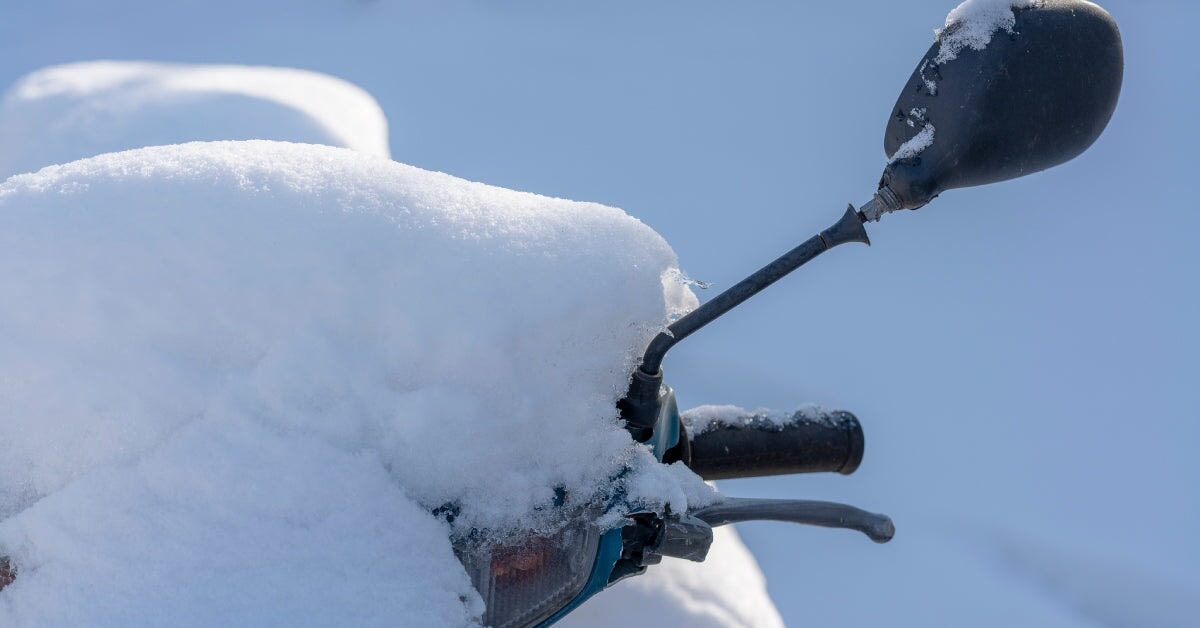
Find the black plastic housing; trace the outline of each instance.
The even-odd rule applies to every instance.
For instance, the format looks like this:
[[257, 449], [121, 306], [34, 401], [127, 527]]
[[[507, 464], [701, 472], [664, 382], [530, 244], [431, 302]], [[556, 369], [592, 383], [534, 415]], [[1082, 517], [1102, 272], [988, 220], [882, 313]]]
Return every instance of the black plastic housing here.
[[917, 209], [945, 190], [993, 183], [1040, 171], [1070, 160], [1088, 148], [1101, 134], [1115, 110], [1123, 77], [1123, 49], [1117, 25], [1101, 7], [1079, 0], [1047, 0], [1036, 9], [1016, 9], [1013, 33], [997, 30], [983, 51], [964, 47], [953, 60], [939, 64], [936, 60], [942, 47], [939, 40], [930, 48], [910, 77], [892, 110], [885, 132], [884, 149], [891, 160], [902, 145], [932, 125], [933, 143], [913, 157], [892, 160], [885, 169], [879, 185], [896, 195], [898, 209]]

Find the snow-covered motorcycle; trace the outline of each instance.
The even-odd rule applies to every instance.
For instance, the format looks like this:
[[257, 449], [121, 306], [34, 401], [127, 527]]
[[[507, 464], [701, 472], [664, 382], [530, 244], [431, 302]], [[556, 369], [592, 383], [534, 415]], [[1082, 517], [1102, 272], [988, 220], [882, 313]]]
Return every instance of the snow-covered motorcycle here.
[[[996, 182], [1037, 172], [1072, 159], [1098, 139], [1115, 109], [1123, 72], [1122, 46], [1116, 25], [1104, 10], [1084, 0], [968, 0], [951, 14], [954, 19], [918, 64], [890, 112], [883, 143], [888, 160], [876, 191], [862, 207], [850, 207], [835, 223], [672, 324], [650, 342], [617, 408], [629, 434], [661, 463], [682, 463], [705, 480], [810, 472], [854, 473], [864, 454], [864, 434], [856, 416], [844, 411], [803, 411], [788, 415], [720, 413], [680, 415], [672, 389], [663, 382], [662, 364], [668, 349], [826, 250], [850, 242], [870, 243], [864, 225], [898, 209], [918, 209], [945, 190]], [[668, 557], [702, 561], [708, 554], [714, 527], [747, 520], [768, 519], [858, 530], [877, 542], [889, 541], [895, 532], [890, 518], [845, 505], [818, 501], [717, 498], [679, 513], [614, 494], [580, 504], [563, 490], [553, 504], [567, 523], [548, 535], [521, 534], [498, 539], [494, 531], [459, 530], [454, 539], [455, 551], [487, 607], [481, 622], [495, 627], [544, 626], [559, 620], [601, 590]], [[0, 590], [21, 579], [21, 565], [0, 554]], [[449, 519], [453, 505], [439, 514]]]

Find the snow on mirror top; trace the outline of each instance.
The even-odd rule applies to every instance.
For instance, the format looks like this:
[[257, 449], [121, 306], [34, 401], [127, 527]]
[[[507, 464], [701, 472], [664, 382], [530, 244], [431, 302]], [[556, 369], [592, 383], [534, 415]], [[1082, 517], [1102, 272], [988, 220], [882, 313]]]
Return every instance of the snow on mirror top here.
[[[990, 43], [995, 32], [1001, 30], [1011, 33], [1016, 21], [1014, 10], [1039, 7], [1042, 0], [967, 0], [950, 11], [945, 20], [945, 28], [935, 29], [935, 40], [938, 45], [938, 51], [932, 62], [925, 60], [919, 68], [926, 92], [936, 95], [938, 91], [938, 72], [930, 68], [955, 60], [963, 49], [984, 50]], [[905, 113], [905, 123], [911, 128], [919, 128], [918, 132], [898, 147], [888, 160], [890, 164], [918, 156], [935, 141], [937, 131], [933, 123], [925, 118], [925, 109], [913, 109]]]
[[953, 61], [964, 48], [984, 50], [990, 42], [994, 33], [999, 29], [1011, 33], [1016, 21], [1014, 10], [1039, 7], [1043, 0], [966, 0], [948, 13], [944, 28], [935, 30], [935, 36], [940, 45], [938, 54], [934, 59], [936, 63], [941, 64]]
[[[687, 499], [679, 470], [658, 464], [619, 427], [614, 406], [640, 350], [672, 314], [695, 306], [694, 295], [675, 280], [675, 255], [656, 233], [618, 209], [490, 187], [338, 148], [262, 141], [183, 144], [104, 155], [11, 178], [0, 186], [0, 497], [0, 547], [22, 570], [0, 606], [0, 615], [29, 624], [213, 625], [268, 616], [273, 623], [359, 624], [397, 612], [422, 625], [460, 624], [480, 608], [431, 509], [454, 503], [461, 527], [537, 525], [529, 514], [553, 502], [557, 488], [581, 502], [611, 489], [610, 477], [631, 465], [626, 489], [652, 502]], [[361, 570], [374, 570], [376, 593], [346, 590]], [[152, 609], [120, 597], [163, 595]], [[361, 609], [364, 594], [380, 602]], [[167, 613], [131, 619], [129, 612]]]

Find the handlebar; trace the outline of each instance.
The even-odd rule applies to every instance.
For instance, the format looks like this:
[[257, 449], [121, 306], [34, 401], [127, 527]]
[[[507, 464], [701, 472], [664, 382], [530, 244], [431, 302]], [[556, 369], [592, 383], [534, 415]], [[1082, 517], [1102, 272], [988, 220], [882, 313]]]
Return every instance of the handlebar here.
[[774, 420], [761, 413], [719, 418], [707, 422], [695, 421], [686, 428], [691, 434], [689, 468], [706, 480], [716, 480], [797, 473], [834, 472], [849, 475], [857, 469], [863, 457], [865, 441], [861, 425], [852, 413], [839, 411], [798, 411], [785, 421]]

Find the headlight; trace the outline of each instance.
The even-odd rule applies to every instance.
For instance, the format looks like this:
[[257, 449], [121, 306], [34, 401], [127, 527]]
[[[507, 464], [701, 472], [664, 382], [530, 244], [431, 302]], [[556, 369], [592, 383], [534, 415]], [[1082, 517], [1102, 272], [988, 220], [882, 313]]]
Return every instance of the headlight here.
[[602, 533], [589, 524], [577, 524], [550, 536], [525, 536], [496, 544], [455, 548], [459, 558], [486, 605], [483, 624], [495, 628], [512, 628], [533, 625], [544, 621], [578, 597], [588, 583], [597, 555]]

